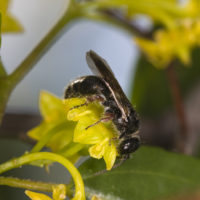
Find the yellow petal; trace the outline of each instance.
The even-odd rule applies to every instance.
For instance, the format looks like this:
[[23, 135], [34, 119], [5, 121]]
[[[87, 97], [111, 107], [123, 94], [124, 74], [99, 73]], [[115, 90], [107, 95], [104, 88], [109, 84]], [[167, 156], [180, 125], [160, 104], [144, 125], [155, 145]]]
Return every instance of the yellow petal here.
[[52, 128], [51, 126], [48, 126], [48, 124], [44, 122], [41, 122], [39, 125], [29, 131], [28, 132], [28, 136], [32, 138], [33, 139], [38, 140], [43, 136], [45, 135], [48, 130]]
[[[113, 137], [113, 136], [112, 132], [108, 129], [106, 128], [104, 123], [99, 123], [93, 126], [90, 125], [92, 125], [98, 121], [99, 121], [99, 119], [94, 117], [91, 115], [87, 115], [80, 119], [79, 122], [78, 122], [74, 132], [74, 142], [78, 142], [84, 144], [94, 144], [99, 143], [103, 140], [108, 137]], [[92, 126], [88, 128], [87, 128], [88, 126]]]
[[94, 145], [93, 146], [89, 148], [89, 152], [91, 157], [98, 159], [102, 158], [105, 152], [105, 145], [108, 141], [110, 139], [105, 139], [104, 141], [98, 144]]
[[[66, 126], [63, 126], [63, 129], [58, 130], [51, 138], [45, 146], [46, 146], [50, 147], [53, 152], [56, 152], [63, 148], [69, 144], [72, 143], [73, 139], [74, 129], [75, 125], [70, 122], [66, 120]], [[58, 126], [57, 121], [56, 122], [46, 123], [48, 122], [43, 122], [38, 126], [29, 131], [28, 132], [28, 136], [38, 141], [44, 137], [47, 133], [49, 131], [55, 127]]]
[[103, 155], [106, 165], [106, 169], [109, 170], [112, 168], [115, 162], [117, 156], [117, 152], [116, 145], [112, 142], [108, 142], [111, 144], [109, 144], [105, 147], [105, 151], [104, 156]]
[[67, 117], [68, 120], [77, 121], [81, 118], [86, 115], [91, 114], [91, 110], [86, 110], [88, 109], [84, 106], [85, 107], [76, 108], [78, 109], [73, 109], [68, 112]]
[[66, 188], [64, 184], [60, 184], [57, 186], [53, 187], [53, 200], [64, 200], [66, 197]]
[[40, 193], [33, 192], [28, 190], [26, 190], [25, 193], [31, 200], [52, 200], [50, 197], [44, 194]]
[[64, 106], [62, 100], [54, 95], [46, 91], [42, 91], [40, 94], [40, 111], [46, 122], [53, 122], [51, 121], [59, 120], [59, 121], [63, 119], [64, 120], [66, 119], [66, 115], [64, 111]]
[[86, 98], [68, 98], [70, 99], [65, 99], [64, 98], [63, 103], [65, 107], [65, 111], [67, 112], [72, 108], [76, 106], [85, 104], [86, 100]]
[[184, 47], [177, 49], [177, 57], [187, 66], [191, 63], [190, 54], [190, 49], [186, 47], [182, 46]]

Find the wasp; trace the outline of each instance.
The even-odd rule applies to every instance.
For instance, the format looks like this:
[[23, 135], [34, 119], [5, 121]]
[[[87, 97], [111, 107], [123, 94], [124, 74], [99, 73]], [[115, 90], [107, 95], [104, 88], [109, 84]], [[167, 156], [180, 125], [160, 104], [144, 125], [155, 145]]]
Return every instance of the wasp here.
[[129, 158], [130, 154], [138, 149], [140, 145], [139, 126], [139, 117], [135, 110], [121, 88], [112, 71], [107, 62], [96, 53], [91, 50], [86, 53], [86, 60], [89, 67], [94, 75], [80, 77], [75, 80], [69, 84], [65, 91], [64, 98], [86, 97], [88, 102], [95, 101], [99, 101], [103, 105], [104, 109], [104, 113], [101, 119], [95, 123], [86, 128], [86, 129], [99, 123], [100, 122], [112, 121], [118, 133], [118, 148], [117, 146], [119, 156], [126, 159]]

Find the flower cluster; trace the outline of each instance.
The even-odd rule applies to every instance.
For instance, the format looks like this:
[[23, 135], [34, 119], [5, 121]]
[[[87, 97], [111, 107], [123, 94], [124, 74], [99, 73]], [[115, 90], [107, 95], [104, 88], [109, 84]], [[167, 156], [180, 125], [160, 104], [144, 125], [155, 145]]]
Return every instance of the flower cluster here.
[[102, 122], [95, 124], [97, 125], [91, 126], [95, 123], [100, 120], [103, 114], [104, 110], [103, 106], [97, 102], [94, 102], [89, 104], [85, 104], [86, 100], [85, 98], [72, 98], [64, 100], [63, 101], [57, 97], [47, 92], [42, 91], [40, 97], [40, 110], [44, 120], [42, 121], [40, 125], [33, 129], [28, 132], [28, 135], [32, 138], [39, 141], [38, 143], [42, 143], [39, 150], [44, 146], [50, 147], [52, 151], [60, 154], [66, 157], [73, 162], [77, 161], [77, 160], [81, 155], [85, 154], [85, 150], [88, 150], [90, 156], [97, 159], [104, 158], [106, 165], [106, 169], [109, 170], [111, 169], [115, 162], [117, 154], [117, 140], [113, 138], [117, 138], [116, 132], [113, 126], [111, 121], [102, 123]]
[[[44, 91], [43, 90], [40, 94], [40, 102], [39, 100], [40, 109], [41, 115], [42, 113], [43, 120], [39, 125], [28, 132], [29, 137], [41, 143], [43, 143], [43, 147], [41, 144], [39, 149], [36, 150], [39, 151], [45, 146], [50, 148], [53, 152], [61, 154], [66, 157], [72, 162], [76, 162], [79, 157], [80, 157], [80, 153], [79, 152], [83, 147], [77, 149], [73, 153], [69, 153], [69, 148], [74, 145], [73, 140], [73, 132], [75, 125], [76, 124], [67, 120], [66, 119], [66, 115], [64, 106], [62, 100], [48, 92]], [[35, 149], [34, 151], [31, 152], [35, 152]]]
[[200, 45], [200, 20], [196, 20], [196, 21], [188, 19], [184, 20], [182, 20], [179, 25], [174, 29], [167, 30], [163, 29], [156, 31], [154, 35], [154, 39], [150, 40], [142, 38], [137, 37], [135, 40], [136, 42], [144, 52], [155, 65], [156, 66], [160, 68], [164, 68], [175, 58], [179, 58], [183, 63], [187, 65], [190, 64], [190, 53], [192, 49], [193, 48]]
[[[99, 159], [103, 157], [105, 161], [107, 170], [110, 170], [114, 164], [117, 154], [116, 143], [117, 141], [113, 139], [116, 138], [116, 133], [112, 125], [112, 121], [104, 123], [100, 122], [96, 124], [101, 118], [104, 111], [104, 107], [97, 102], [94, 102], [89, 104], [85, 104], [86, 100], [85, 98], [72, 98], [64, 100], [64, 103], [66, 107], [67, 117], [68, 120], [77, 121], [77, 124], [75, 128], [74, 134], [73, 141], [78, 143], [90, 145], [89, 149], [89, 153], [91, 157]], [[78, 107], [82, 104], [83, 106]]]
[[190, 65], [190, 56], [192, 49], [200, 45], [200, 4], [199, 0], [189, 0], [183, 5], [178, 1], [174, 1], [174, 7], [169, 6], [164, 0], [161, 4], [165, 5], [165, 9], [171, 11], [168, 16], [162, 19], [167, 19], [167, 21], [171, 23], [166, 23], [162, 22], [160, 28], [154, 31], [153, 38], [147, 39], [139, 37], [135, 37], [136, 42], [149, 59], [156, 67], [161, 68], [166, 68], [173, 60], [177, 58], [186, 65]]

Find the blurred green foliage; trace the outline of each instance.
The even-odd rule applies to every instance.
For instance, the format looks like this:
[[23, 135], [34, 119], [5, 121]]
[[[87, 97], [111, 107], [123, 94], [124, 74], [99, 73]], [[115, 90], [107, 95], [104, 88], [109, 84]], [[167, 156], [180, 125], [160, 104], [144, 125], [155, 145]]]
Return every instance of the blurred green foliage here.
[[[132, 97], [131, 97], [133, 105], [136, 105], [136, 109], [140, 114], [141, 116], [148, 117], [157, 117], [163, 114], [168, 109], [172, 108], [172, 99], [169, 87], [169, 84], [166, 73], [166, 69], [161, 69], [159, 70], [154, 67], [152, 63], [150, 63], [144, 55], [141, 55], [139, 59], [133, 76], [134, 76], [132, 84]], [[185, 67], [181, 62], [176, 62], [175, 69], [178, 77], [181, 90], [182, 94], [185, 99], [190, 92], [200, 80], [199, 77], [200, 73], [199, 60], [200, 49], [196, 48], [192, 53], [192, 62], [190, 67]]]
[[104, 169], [104, 163], [93, 159], [89, 159], [78, 168], [82, 174], [86, 189], [86, 195], [89, 191], [89, 196], [93, 193], [100, 196], [105, 200], [117, 200], [115, 199], [131, 200], [135, 199], [140, 200], [154, 200], [172, 196], [178, 193], [189, 192], [189, 191], [199, 187], [200, 183], [200, 169], [199, 171], [200, 164], [199, 160], [188, 156], [180, 155], [162, 150], [158, 148], [148, 147], [141, 147], [132, 157], [132, 158], [128, 160], [119, 167], [109, 172], [104, 173], [100, 173], [96, 176], [95, 173]]

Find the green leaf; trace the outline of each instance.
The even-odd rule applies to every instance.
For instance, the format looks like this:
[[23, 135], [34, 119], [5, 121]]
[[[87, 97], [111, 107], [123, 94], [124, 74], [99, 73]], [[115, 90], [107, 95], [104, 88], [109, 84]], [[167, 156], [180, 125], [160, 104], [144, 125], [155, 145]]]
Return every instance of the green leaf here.
[[0, 11], [2, 14], [2, 32], [21, 32], [23, 29], [19, 22], [14, 18], [16, 17], [13, 17], [11, 13], [8, 11], [9, 9], [10, 0], [4, 0], [0, 2]]
[[[159, 70], [154, 67], [144, 56], [141, 56], [138, 62], [135, 74], [135, 77], [133, 81], [132, 98], [132, 104], [136, 105], [136, 109], [140, 114], [141, 116], [150, 117], [155, 117], [160, 115], [164, 113], [168, 109], [172, 106], [172, 99], [171, 94], [169, 88], [169, 84], [167, 79], [167, 75], [165, 70]], [[177, 64], [176, 69], [177, 74], [179, 81], [182, 94], [184, 98], [188, 96], [187, 95], [199, 81], [200, 68], [199, 65], [199, 59], [200, 49], [195, 49], [192, 53], [192, 63], [190, 67], [186, 67], [182, 64]]]
[[168, 152], [158, 148], [148, 147], [141, 147], [138, 151], [132, 154], [132, 158], [123, 163], [121, 166], [103, 174], [93, 175], [97, 172], [106, 167], [103, 162], [92, 159], [90, 159], [81, 165], [79, 169], [83, 177], [86, 189], [87, 196], [89, 197], [95, 194], [101, 196], [102, 200], [110, 200], [114, 199], [127, 200], [149, 200], [158, 199], [171, 196], [180, 193], [192, 190], [200, 185], [200, 161], [192, 157]]

